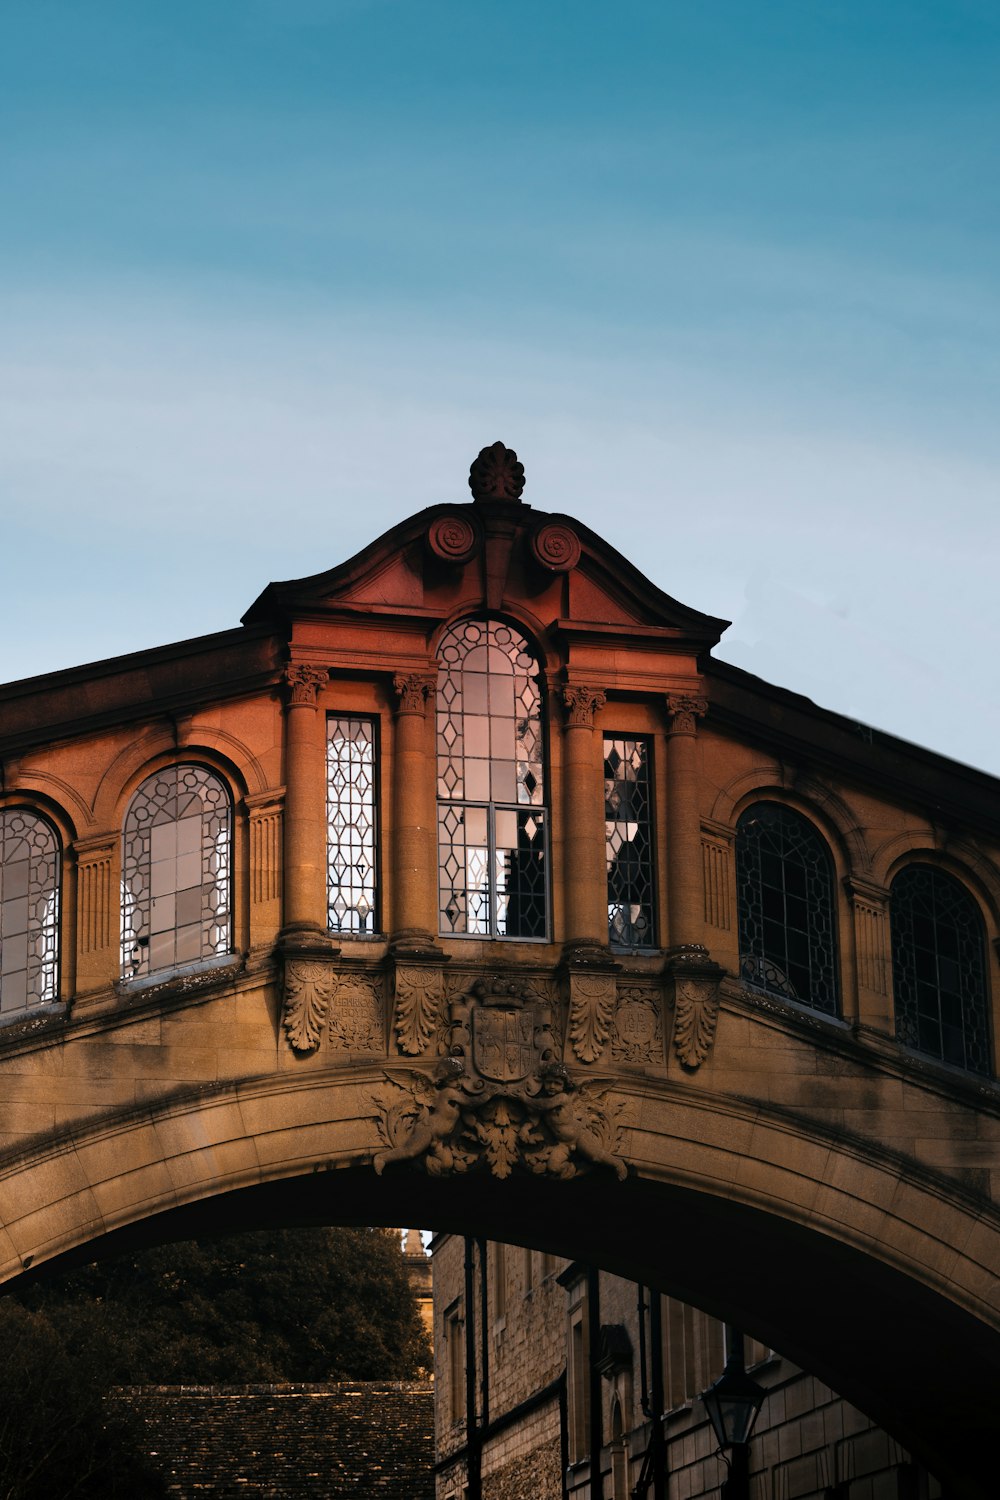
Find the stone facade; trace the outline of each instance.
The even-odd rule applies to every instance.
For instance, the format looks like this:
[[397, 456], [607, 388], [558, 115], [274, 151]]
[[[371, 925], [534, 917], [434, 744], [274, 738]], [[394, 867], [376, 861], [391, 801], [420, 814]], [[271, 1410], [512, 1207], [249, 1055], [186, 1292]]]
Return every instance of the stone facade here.
[[[433, 1245], [435, 1307], [437, 1500], [462, 1500], [476, 1491], [469, 1484], [469, 1446], [479, 1449], [483, 1500], [694, 1500], [717, 1496], [726, 1471], [699, 1396], [721, 1375], [725, 1360], [724, 1325], [697, 1310], [606, 1273], [596, 1273], [599, 1331], [593, 1336], [588, 1319], [588, 1271], [584, 1266], [509, 1245], [485, 1245], [485, 1328], [482, 1319], [483, 1245], [474, 1247], [475, 1391], [471, 1446], [462, 1363], [462, 1413], [454, 1418], [453, 1365], [446, 1356], [446, 1309], [464, 1308], [464, 1244], [458, 1236], [438, 1236]], [[938, 1481], [891, 1437], [816, 1378], [753, 1340], [746, 1348], [748, 1368], [766, 1393], [750, 1446], [751, 1500], [941, 1500]], [[600, 1400], [600, 1462], [597, 1474], [593, 1465], [587, 1399], [596, 1387]], [[663, 1444], [658, 1462], [648, 1453], [658, 1410]], [[532, 1401], [562, 1382], [567, 1398], [551, 1393], [533, 1407]], [[662, 1378], [662, 1398], [658, 1409], [653, 1398]], [[574, 1331], [582, 1318], [582, 1340]]]

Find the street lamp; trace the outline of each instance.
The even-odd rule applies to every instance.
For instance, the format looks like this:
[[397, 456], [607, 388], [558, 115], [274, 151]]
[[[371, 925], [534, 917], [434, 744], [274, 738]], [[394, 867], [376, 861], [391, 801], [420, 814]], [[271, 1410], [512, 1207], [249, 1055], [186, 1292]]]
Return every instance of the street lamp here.
[[723, 1487], [723, 1500], [749, 1500], [749, 1439], [766, 1393], [765, 1389], [747, 1374], [744, 1363], [743, 1334], [727, 1327], [728, 1358], [723, 1374], [701, 1397], [713, 1427], [719, 1449], [725, 1459], [728, 1452], [729, 1477]]

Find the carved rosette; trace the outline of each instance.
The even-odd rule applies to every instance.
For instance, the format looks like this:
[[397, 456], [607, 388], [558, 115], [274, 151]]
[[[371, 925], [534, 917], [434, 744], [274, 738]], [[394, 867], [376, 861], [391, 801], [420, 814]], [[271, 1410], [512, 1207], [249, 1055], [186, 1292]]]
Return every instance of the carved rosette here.
[[606, 705], [606, 693], [599, 689], [572, 683], [563, 687], [563, 700], [566, 708], [567, 724], [571, 727], [578, 726], [593, 727], [595, 713]]
[[546, 570], [555, 573], [565, 573], [570, 571], [578, 564], [581, 554], [581, 544], [575, 532], [566, 523], [546, 522], [538, 527], [532, 534], [529, 543], [531, 554], [537, 563]]
[[569, 1038], [575, 1056], [583, 1063], [594, 1063], [602, 1056], [609, 1036], [616, 1003], [616, 980], [612, 973], [580, 973], [571, 971], [569, 977], [570, 997], [569, 1020]]
[[463, 563], [471, 559], [478, 549], [480, 537], [476, 527], [465, 517], [458, 515], [447, 515], [436, 519], [430, 525], [427, 532], [427, 543], [431, 552], [441, 560], [452, 563]]
[[697, 728], [697, 720], [705, 716], [708, 709], [708, 701], [701, 697], [673, 694], [668, 694], [666, 699], [669, 722], [669, 733], [678, 734], [695, 735]]
[[289, 1043], [296, 1052], [305, 1053], [314, 1051], [319, 1045], [327, 1022], [330, 1002], [336, 985], [336, 979], [327, 962], [305, 958], [290, 958], [285, 961], [283, 1024]]
[[316, 706], [319, 689], [327, 684], [330, 672], [326, 666], [294, 662], [286, 665], [284, 677], [289, 689], [289, 702], [291, 706]]
[[394, 1028], [401, 1052], [411, 1057], [424, 1053], [443, 1022], [444, 992], [442, 972], [439, 965], [407, 964], [396, 967], [394, 982], [394, 997], [395, 1003]]
[[611, 1038], [611, 1053], [614, 1058], [625, 1062], [662, 1064], [664, 1060], [660, 996], [642, 987], [620, 985]]
[[394, 688], [398, 698], [397, 715], [425, 715], [427, 702], [437, 687], [434, 674], [424, 673], [395, 674], [393, 681]]
[[495, 501], [519, 502], [524, 489], [525, 477], [524, 466], [518, 461], [516, 453], [498, 441], [490, 446], [483, 448], [471, 466], [468, 483], [476, 502]]
[[667, 964], [668, 983], [672, 983], [675, 1014], [673, 1040], [674, 1051], [683, 1066], [692, 1071], [698, 1068], [708, 1055], [714, 1042], [719, 1010], [719, 988], [723, 970], [709, 959], [706, 950], [696, 945], [678, 952]]

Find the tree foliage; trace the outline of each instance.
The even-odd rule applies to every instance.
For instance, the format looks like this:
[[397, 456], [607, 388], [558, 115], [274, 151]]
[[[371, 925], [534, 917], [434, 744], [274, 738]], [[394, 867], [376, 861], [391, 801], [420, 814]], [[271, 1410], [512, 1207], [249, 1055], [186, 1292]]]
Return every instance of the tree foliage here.
[[155, 1478], [144, 1473], [126, 1413], [102, 1404], [107, 1390], [115, 1385], [309, 1382], [408, 1379], [431, 1367], [431, 1355], [403, 1265], [398, 1234], [393, 1230], [320, 1228], [253, 1232], [158, 1247], [49, 1277], [0, 1301], [0, 1334], [4, 1351], [0, 1377], [0, 1500], [34, 1500], [35, 1495], [153, 1496], [162, 1493]]

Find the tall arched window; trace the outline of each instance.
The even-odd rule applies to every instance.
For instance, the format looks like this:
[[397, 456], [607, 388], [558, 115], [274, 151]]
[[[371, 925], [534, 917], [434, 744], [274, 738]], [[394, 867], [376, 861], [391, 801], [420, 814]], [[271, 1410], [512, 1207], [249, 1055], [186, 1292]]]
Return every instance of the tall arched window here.
[[762, 802], [747, 808], [737, 824], [736, 850], [741, 978], [758, 989], [799, 1001], [827, 1014], [839, 1013], [835, 934], [833, 873], [828, 850], [808, 819], [776, 803]]
[[890, 890], [890, 913], [896, 1034], [900, 1041], [918, 1051], [978, 1074], [991, 1075], [991, 1046], [983, 927], [976, 905], [958, 881], [933, 866], [916, 863], [908, 865], [895, 877]]
[[6, 1017], [58, 999], [58, 942], [60, 858], [56, 833], [47, 821], [29, 809], [17, 808], [0, 811], [0, 1014]]
[[441, 930], [443, 934], [543, 939], [547, 936], [546, 824], [538, 665], [522, 634], [500, 620], [466, 621], [450, 629], [441, 641], [437, 704], [439, 903]]
[[215, 774], [198, 765], [180, 764], [159, 771], [141, 783], [128, 808], [123, 829], [121, 962], [123, 977], [130, 978], [227, 953], [231, 948], [231, 805], [227, 788]]

